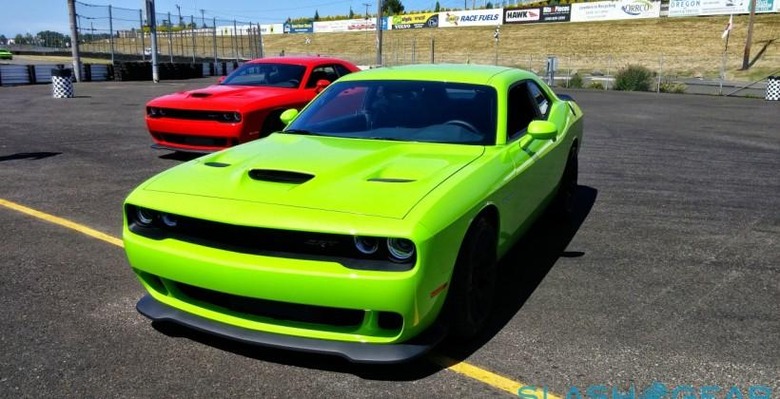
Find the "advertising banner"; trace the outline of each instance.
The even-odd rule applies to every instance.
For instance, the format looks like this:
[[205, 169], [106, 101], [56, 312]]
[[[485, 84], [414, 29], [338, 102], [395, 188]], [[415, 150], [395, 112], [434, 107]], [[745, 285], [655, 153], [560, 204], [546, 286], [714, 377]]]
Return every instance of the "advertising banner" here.
[[313, 33], [313, 22], [305, 22], [297, 23], [285, 22], [283, 26], [283, 33]]
[[280, 24], [261, 24], [260, 26], [262, 35], [275, 34], [281, 34], [285, 31], [284, 30], [283, 24], [279, 23]]
[[370, 18], [368, 19], [352, 19], [346, 20], [324, 21], [320, 21], [314, 22], [313, 27], [315, 33], [345, 32], [356, 31], [372, 31], [376, 30], [376, 18]]
[[503, 9], [487, 9], [485, 10], [472, 10], [456, 11], [440, 12], [438, 18], [439, 22], [437, 26], [442, 27], [482, 26], [493, 26], [502, 24], [502, 19]]
[[507, 24], [524, 23], [559, 22], [565, 22], [570, 21], [571, 15], [571, 5], [557, 5], [555, 6], [550, 6], [516, 9], [505, 9], [503, 22]]
[[[674, 17], [739, 14], [746, 14], [750, 12], [750, 0], [670, 0], [669, 7], [669, 16]], [[779, 11], [777, 5], [780, 0], [756, 0], [756, 13], [767, 13]]]
[[421, 13], [419, 14], [415, 14], [395, 15], [391, 17], [392, 21], [391, 29], [406, 29], [429, 28], [435, 28], [439, 26], [439, 13]]
[[618, 0], [616, 1], [606, 1], [582, 3], [576, 3], [571, 5], [571, 22], [579, 22], [617, 20], [651, 18], [655, 18], [660, 17], [660, 1], [636, 0]]

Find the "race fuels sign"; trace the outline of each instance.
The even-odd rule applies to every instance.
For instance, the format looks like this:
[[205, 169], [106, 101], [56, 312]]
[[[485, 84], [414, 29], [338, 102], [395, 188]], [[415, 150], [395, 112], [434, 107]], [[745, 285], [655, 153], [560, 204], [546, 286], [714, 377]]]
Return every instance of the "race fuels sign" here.
[[485, 10], [473, 10], [455, 11], [439, 12], [438, 27], [451, 27], [474, 26], [491, 26], [500, 25], [502, 22], [502, 9], [489, 9]]

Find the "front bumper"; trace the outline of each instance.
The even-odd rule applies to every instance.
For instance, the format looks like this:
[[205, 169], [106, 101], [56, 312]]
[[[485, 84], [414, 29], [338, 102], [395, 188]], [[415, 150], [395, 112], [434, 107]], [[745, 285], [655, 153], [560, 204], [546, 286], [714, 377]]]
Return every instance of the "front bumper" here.
[[171, 322], [214, 335], [249, 344], [305, 352], [339, 356], [352, 362], [361, 363], [387, 364], [407, 362], [423, 355], [441, 341], [445, 334], [445, 330], [438, 324], [434, 324], [424, 332], [411, 340], [398, 344], [373, 344], [352, 342], [332, 341], [282, 335], [247, 329], [213, 321], [193, 314], [187, 313], [164, 304], [156, 300], [149, 295], [145, 295], [137, 304], [137, 310], [145, 316], [155, 321], [162, 321]]

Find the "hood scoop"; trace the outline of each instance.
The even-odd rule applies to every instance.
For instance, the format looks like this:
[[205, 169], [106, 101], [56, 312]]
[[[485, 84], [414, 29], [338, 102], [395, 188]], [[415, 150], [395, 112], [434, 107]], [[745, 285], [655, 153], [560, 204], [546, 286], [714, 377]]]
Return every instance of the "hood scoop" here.
[[249, 177], [255, 180], [281, 183], [296, 184], [300, 184], [312, 179], [315, 175], [304, 173], [289, 171], [266, 169], [253, 169], [249, 171]]
[[212, 96], [212, 93], [204, 92], [192, 92], [190, 96], [194, 98], [204, 98]]

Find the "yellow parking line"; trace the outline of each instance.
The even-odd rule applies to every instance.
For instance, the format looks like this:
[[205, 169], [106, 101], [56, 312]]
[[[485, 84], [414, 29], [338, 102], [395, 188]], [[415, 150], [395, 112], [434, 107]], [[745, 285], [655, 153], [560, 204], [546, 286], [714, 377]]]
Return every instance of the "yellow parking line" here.
[[[441, 367], [512, 394], [517, 395], [520, 388], [525, 387], [523, 393], [527, 395], [533, 395], [540, 399], [562, 399], [561, 397], [525, 384], [510, 379], [489, 371], [462, 361], [458, 361], [438, 354], [432, 354], [427, 357]], [[63, 227], [68, 228], [119, 247], [124, 247], [121, 239], [109, 235], [71, 221], [55, 216], [0, 198], [0, 205], [5, 207]]]
[[34, 217], [58, 225], [74, 230], [116, 246], [123, 247], [123, 243], [122, 240], [82, 225], [59, 217], [35, 210], [13, 202], [0, 198], [0, 205], [8, 208]]
[[473, 365], [463, 361], [459, 361], [448, 357], [436, 354], [432, 354], [427, 357], [438, 365], [454, 372], [481, 382], [485, 384], [512, 394], [517, 396], [519, 389], [525, 387], [522, 392], [527, 396], [532, 395], [539, 399], [562, 399], [561, 397], [548, 392], [533, 386], [516, 381], [510, 379], [479, 367]]

